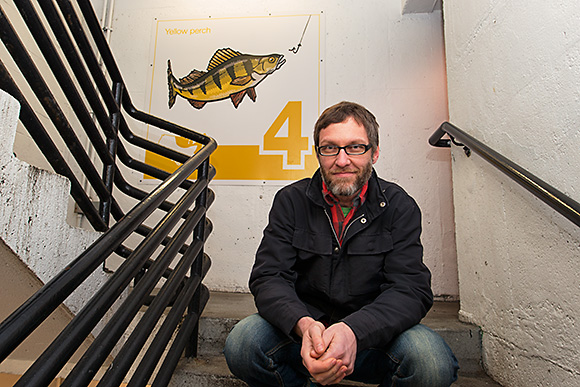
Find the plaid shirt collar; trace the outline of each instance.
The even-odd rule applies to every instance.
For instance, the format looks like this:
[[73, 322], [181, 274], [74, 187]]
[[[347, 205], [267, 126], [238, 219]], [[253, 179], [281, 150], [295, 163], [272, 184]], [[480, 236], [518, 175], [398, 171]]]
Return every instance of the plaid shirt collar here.
[[333, 227], [339, 243], [341, 246], [346, 232], [347, 226], [354, 216], [357, 209], [363, 204], [366, 199], [366, 195], [368, 188], [368, 180], [363, 186], [359, 193], [353, 200], [353, 206], [345, 218], [341, 207], [339, 204], [338, 198], [329, 190], [323, 179], [322, 184], [322, 189], [323, 197], [330, 207]]

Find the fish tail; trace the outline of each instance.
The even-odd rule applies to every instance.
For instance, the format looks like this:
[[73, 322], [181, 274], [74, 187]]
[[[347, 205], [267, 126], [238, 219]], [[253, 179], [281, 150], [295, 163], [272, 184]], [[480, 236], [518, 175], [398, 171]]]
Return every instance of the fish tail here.
[[168, 98], [168, 103], [169, 109], [171, 109], [175, 103], [176, 98], [177, 94], [175, 90], [175, 86], [174, 86], [176, 79], [173, 75], [170, 61], [169, 59], [167, 63], [168, 67], [167, 69], [168, 85], [168, 89], [169, 93]]

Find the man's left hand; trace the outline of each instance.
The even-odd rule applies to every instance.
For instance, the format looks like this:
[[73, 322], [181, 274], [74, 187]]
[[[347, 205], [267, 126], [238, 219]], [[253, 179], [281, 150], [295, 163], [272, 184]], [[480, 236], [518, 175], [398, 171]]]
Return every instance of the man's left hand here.
[[354, 367], [357, 351], [357, 340], [355, 335], [351, 328], [346, 324], [342, 322], [332, 325], [325, 330], [322, 337], [324, 342], [327, 343], [327, 349], [320, 359], [333, 358], [341, 360], [343, 366], [346, 366], [346, 375], [350, 375], [354, 371]]

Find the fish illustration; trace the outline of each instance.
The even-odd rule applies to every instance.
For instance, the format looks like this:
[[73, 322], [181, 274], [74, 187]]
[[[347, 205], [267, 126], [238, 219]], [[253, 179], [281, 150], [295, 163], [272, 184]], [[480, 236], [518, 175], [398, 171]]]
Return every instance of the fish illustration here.
[[235, 108], [237, 108], [246, 94], [255, 102], [256, 98], [255, 87], [270, 74], [279, 69], [285, 62], [283, 55], [277, 54], [266, 55], [262, 56], [243, 54], [230, 48], [224, 48], [216, 51], [209, 62], [206, 72], [194, 69], [186, 76], [178, 80], [173, 74], [170, 60], [168, 60], [167, 72], [169, 93], [168, 106], [172, 108], [178, 95], [186, 99], [195, 109], [202, 109], [206, 103], [230, 98]]

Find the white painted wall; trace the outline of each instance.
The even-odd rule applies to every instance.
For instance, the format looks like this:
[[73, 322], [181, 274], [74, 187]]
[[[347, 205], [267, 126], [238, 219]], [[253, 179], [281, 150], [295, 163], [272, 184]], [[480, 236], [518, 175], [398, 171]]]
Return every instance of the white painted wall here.
[[[580, 386], [580, 277], [577, 272], [580, 253], [580, 232], [578, 228], [475, 155], [468, 159], [458, 147], [453, 152], [453, 182], [457, 237], [457, 247], [462, 318], [482, 327], [485, 361], [490, 374], [505, 386]], [[580, 202], [580, 130], [580, 4], [575, 0], [550, 1], [444, 0], [443, 5], [447, 66], [450, 121], [576, 200]]]
[[[111, 46], [135, 104], [144, 111], [153, 18], [189, 18], [239, 16], [288, 15], [323, 11], [326, 19], [325, 101], [327, 105], [343, 100], [358, 101], [375, 113], [381, 126], [381, 157], [375, 168], [382, 177], [399, 183], [417, 200], [423, 211], [425, 260], [433, 273], [433, 287], [436, 295], [458, 295], [449, 150], [431, 148], [426, 141], [441, 122], [447, 119], [445, 72], [441, 13], [401, 15], [401, 0], [293, 1], [270, 1], [250, 0], [242, 2], [227, 0], [203, 1], [175, 0], [127, 0], [115, 2]], [[205, 282], [212, 290], [247, 291], [247, 282], [254, 257], [274, 194], [280, 187], [265, 186], [243, 187], [226, 187], [215, 185], [216, 201], [208, 213], [215, 226], [206, 248], [214, 263]], [[101, 13], [102, 1], [94, 0], [97, 16]]]

